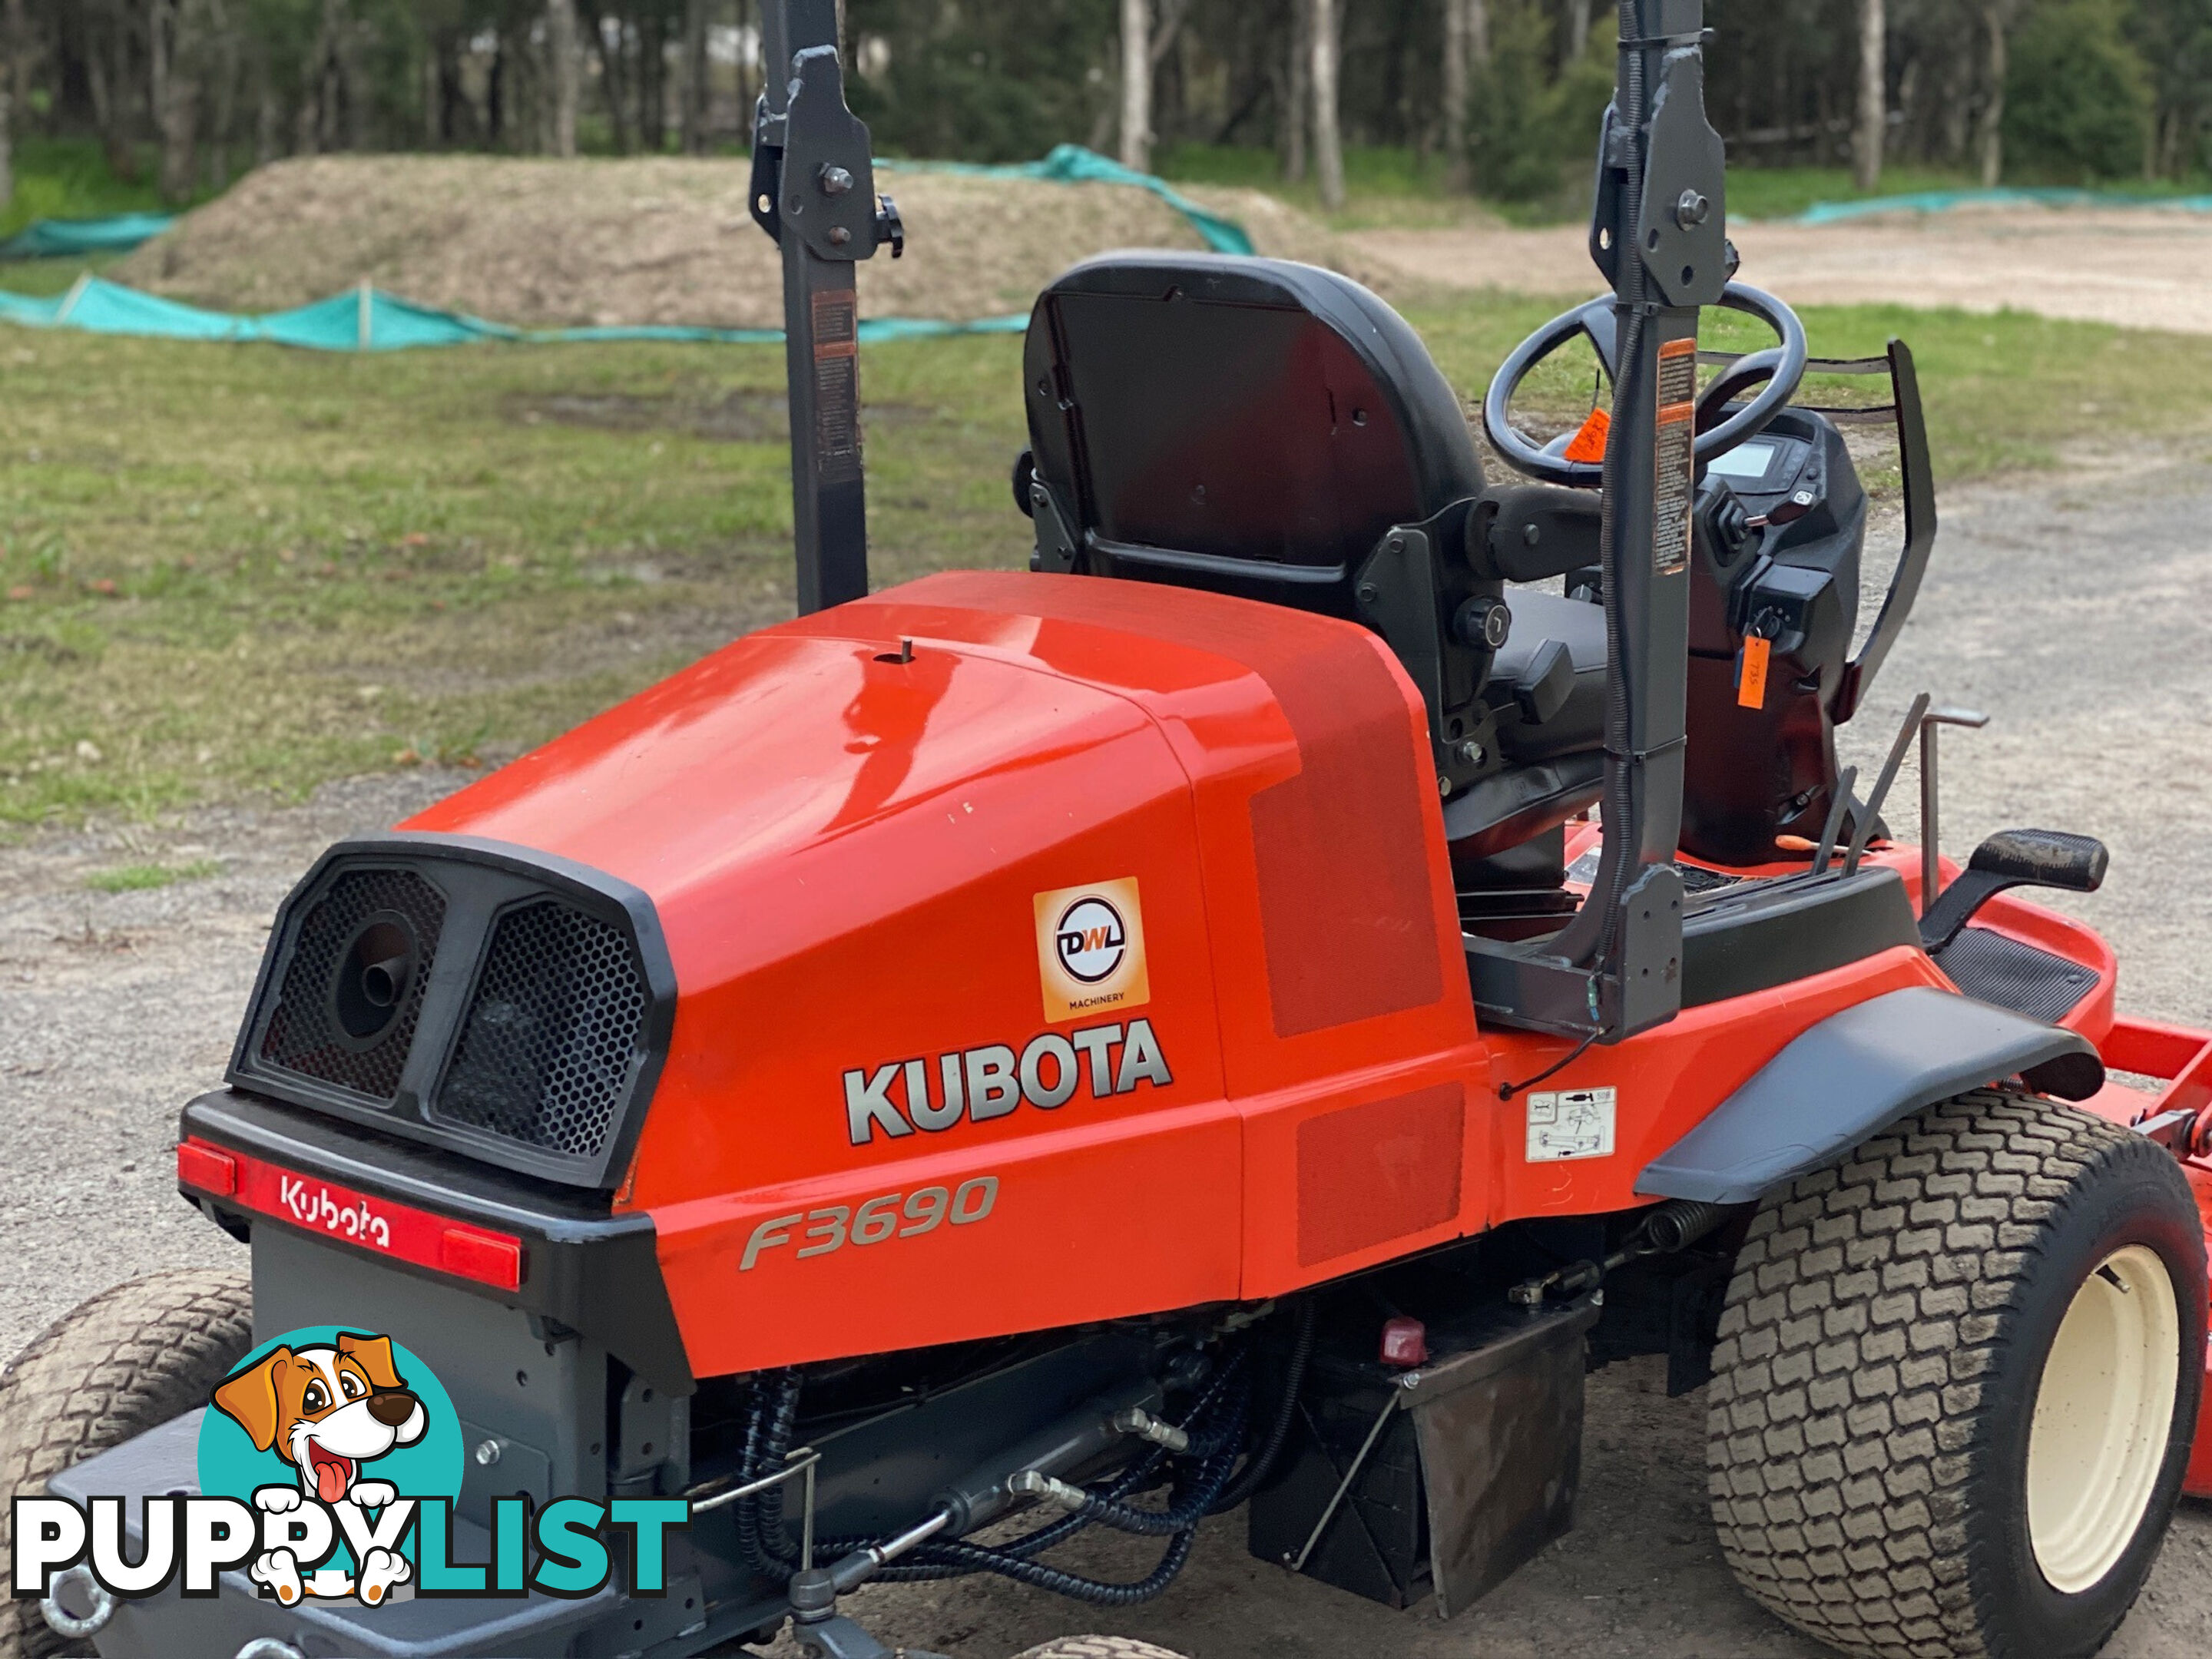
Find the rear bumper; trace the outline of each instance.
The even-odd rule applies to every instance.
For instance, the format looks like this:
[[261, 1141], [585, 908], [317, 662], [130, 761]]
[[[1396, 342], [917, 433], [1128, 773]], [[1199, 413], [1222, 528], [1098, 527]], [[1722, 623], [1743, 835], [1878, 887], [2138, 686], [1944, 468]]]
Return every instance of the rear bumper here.
[[602, 1196], [559, 1188], [235, 1089], [201, 1095], [183, 1109], [179, 1139], [243, 1155], [287, 1173], [522, 1243], [519, 1284], [508, 1289], [437, 1271], [335, 1225], [307, 1224], [283, 1206], [254, 1204], [195, 1180], [188, 1159], [180, 1164], [179, 1191], [234, 1234], [270, 1225], [544, 1317], [587, 1336], [667, 1394], [681, 1397], [693, 1392], [693, 1377], [658, 1259], [655, 1228], [648, 1214], [610, 1214]]

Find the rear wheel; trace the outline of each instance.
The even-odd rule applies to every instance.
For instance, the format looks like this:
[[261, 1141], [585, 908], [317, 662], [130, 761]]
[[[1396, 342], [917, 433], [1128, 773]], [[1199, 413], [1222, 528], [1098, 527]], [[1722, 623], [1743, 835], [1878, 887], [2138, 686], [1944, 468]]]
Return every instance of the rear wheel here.
[[1762, 1205], [1739, 1257], [1715, 1352], [1709, 1421], [1709, 1485], [1723, 1552], [1747, 1591], [1787, 1621], [1846, 1654], [1937, 1659], [2074, 1659], [2096, 1653], [2126, 1614], [2150, 1570], [2179, 1493], [2201, 1391], [2207, 1297], [2203, 1232], [2187, 1182], [2160, 1147], [2083, 1112], [2014, 1094], [1984, 1091], [1930, 1109], [1858, 1150], [1846, 1164], [1806, 1176]]
[[[82, 1304], [34, 1339], [0, 1376], [0, 1557], [11, 1553], [8, 1515], [13, 1497], [39, 1495], [51, 1475], [200, 1406], [251, 1346], [251, 1291], [245, 1274], [218, 1270], [179, 1270], [126, 1281]], [[92, 1651], [88, 1644], [67, 1643], [48, 1627], [35, 1601], [0, 1600], [0, 1659], [50, 1659], [51, 1656]]]

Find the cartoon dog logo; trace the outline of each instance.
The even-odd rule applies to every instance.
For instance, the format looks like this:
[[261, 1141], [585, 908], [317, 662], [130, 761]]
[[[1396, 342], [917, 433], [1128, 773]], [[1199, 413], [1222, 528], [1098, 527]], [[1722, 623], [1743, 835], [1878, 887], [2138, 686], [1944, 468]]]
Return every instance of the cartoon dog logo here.
[[[423, 1404], [396, 1371], [391, 1340], [386, 1336], [340, 1333], [332, 1346], [278, 1346], [250, 1366], [224, 1380], [214, 1391], [211, 1404], [242, 1426], [258, 1452], [274, 1451], [297, 1471], [297, 1486], [270, 1485], [254, 1490], [254, 1504], [272, 1516], [289, 1513], [311, 1498], [331, 1509], [380, 1510], [393, 1504], [399, 1493], [389, 1481], [362, 1478], [362, 1466], [422, 1438], [428, 1424]], [[304, 1583], [293, 1550], [276, 1547], [256, 1558], [248, 1572], [289, 1607], [306, 1594], [325, 1596], [358, 1595], [373, 1606], [412, 1574], [410, 1562], [394, 1549], [368, 1548], [358, 1563], [358, 1582], [341, 1571], [323, 1570]]]

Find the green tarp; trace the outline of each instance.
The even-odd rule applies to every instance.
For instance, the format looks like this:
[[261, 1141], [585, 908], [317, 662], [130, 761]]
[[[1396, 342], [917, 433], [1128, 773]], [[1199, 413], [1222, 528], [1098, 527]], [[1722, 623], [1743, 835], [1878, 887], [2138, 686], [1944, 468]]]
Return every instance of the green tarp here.
[[1214, 252], [1249, 256], [1256, 251], [1248, 234], [1237, 222], [1199, 207], [1157, 176], [1139, 173], [1082, 146], [1061, 143], [1041, 161], [1019, 164], [999, 165], [906, 161], [878, 158], [875, 166], [880, 170], [933, 171], [974, 176], [1033, 178], [1060, 182], [1096, 182], [1121, 185], [1146, 189], [1183, 216]]
[[2060, 207], [2159, 208], [2201, 212], [2212, 211], [2212, 196], [2162, 197], [2060, 188], [1998, 188], [1941, 191], [1816, 204], [1798, 217], [1801, 223], [1820, 224], [1870, 215], [1899, 212], [1934, 213], [1968, 206], [2021, 204]]
[[83, 257], [98, 252], [126, 252], [167, 230], [173, 222], [172, 216], [143, 211], [92, 219], [34, 221], [18, 234], [0, 240], [0, 260]]
[[[368, 286], [291, 310], [258, 315], [240, 315], [204, 309], [88, 276], [59, 298], [36, 298], [0, 291], [0, 319], [33, 327], [77, 330], [104, 334], [226, 342], [266, 342], [325, 351], [380, 351], [486, 342], [550, 343], [601, 341], [653, 341], [749, 343], [781, 343], [781, 331], [647, 325], [524, 330], [419, 305]], [[863, 343], [1024, 329], [1028, 319], [1018, 314], [957, 324], [930, 319], [865, 319], [859, 326]]]

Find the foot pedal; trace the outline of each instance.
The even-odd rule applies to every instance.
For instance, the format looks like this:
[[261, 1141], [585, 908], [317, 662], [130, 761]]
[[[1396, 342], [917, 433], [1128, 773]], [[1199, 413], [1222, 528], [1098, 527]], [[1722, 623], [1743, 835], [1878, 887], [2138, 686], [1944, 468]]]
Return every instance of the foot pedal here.
[[2002, 831], [1988, 838], [1972, 855], [1966, 870], [1925, 909], [1919, 927], [1923, 945], [1932, 955], [1948, 945], [1977, 911], [1997, 893], [2019, 885], [2091, 893], [2100, 888], [2109, 866], [2109, 850], [2094, 837], [2048, 830], [2021, 829]]

